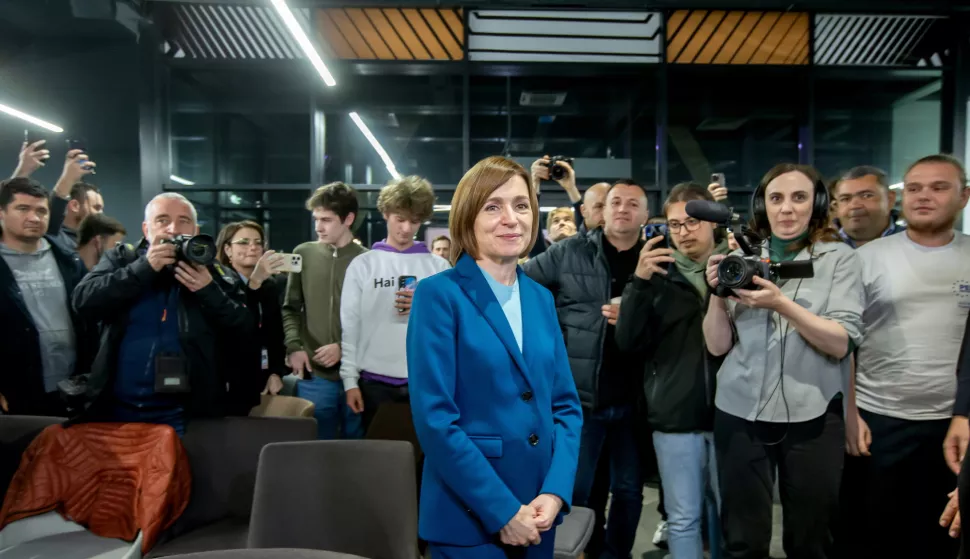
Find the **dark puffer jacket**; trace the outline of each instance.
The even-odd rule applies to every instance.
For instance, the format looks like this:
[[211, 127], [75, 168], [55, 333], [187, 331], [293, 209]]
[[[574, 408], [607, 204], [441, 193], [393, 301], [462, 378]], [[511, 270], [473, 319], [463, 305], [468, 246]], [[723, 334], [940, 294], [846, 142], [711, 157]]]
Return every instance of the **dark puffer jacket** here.
[[530, 278], [549, 289], [554, 294], [559, 321], [577, 390], [583, 407], [587, 409], [596, 409], [598, 379], [607, 327], [607, 322], [602, 313], [602, 306], [611, 299], [611, 274], [603, 248], [603, 229], [597, 229], [585, 235], [576, 235], [568, 239], [555, 243], [543, 253], [525, 263], [522, 268]]

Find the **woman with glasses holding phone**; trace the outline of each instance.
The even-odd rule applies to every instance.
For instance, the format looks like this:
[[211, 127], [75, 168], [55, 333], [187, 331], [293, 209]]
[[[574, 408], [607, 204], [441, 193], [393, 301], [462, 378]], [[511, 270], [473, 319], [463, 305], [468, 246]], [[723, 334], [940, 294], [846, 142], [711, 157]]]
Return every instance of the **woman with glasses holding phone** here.
[[284, 339], [281, 306], [281, 296], [283, 289], [275, 280], [284, 262], [283, 255], [264, 250], [266, 245], [264, 231], [261, 225], [252, 221], [229, 223], [221, 230], [217, 240], [217, 261], [223, 266], [232, 270], [241, 282], [245, 284], [249, 308], [256, 315], [258, 326], [258, 340], [242, 343], [238, 340], [230, 341], [231, 347], [227, 348], [229, 355], [237, 356], [236, 363], [248, 373], [239, 377], [246, 380], [236, 383], [242, 386], [229, 386], [234, 415], [247, 415], [252, 407], [259, 404], [259, 392], [277, 394], [283, 387], [281, 376], [286, 374]]

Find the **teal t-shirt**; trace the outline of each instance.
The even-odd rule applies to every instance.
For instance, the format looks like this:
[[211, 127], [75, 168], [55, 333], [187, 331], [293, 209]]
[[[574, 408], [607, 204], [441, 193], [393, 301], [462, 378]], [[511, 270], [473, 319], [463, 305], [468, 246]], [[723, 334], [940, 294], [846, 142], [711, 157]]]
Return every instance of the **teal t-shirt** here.
[[488, 282], [506, 317], [512, 330], [521, 353], [523, 346], [523, 337], [521, 303], [520, 299], [518, 279], [510, 286], [505, 285], [497, 281], [486, 271], [482, 269], [482, 272]]

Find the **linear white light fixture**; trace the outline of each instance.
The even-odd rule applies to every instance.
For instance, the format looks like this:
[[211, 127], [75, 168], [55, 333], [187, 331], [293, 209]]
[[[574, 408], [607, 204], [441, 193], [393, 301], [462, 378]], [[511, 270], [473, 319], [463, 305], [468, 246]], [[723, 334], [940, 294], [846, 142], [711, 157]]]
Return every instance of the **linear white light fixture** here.
[[901, 183], [896, 183], [889, 186], [888, 188], [892, 190], [899, 190], [903, 189], [904, 185], [904, 183], [900, 182]]
[[21, 119], [35, 125], [56, 133], [63, 133], [63, 128], [13, 108], [3, 104], [0, 104], [0, 112], [2, 112]]
[[383, 161], [392, 178], [397, 179], [401, 177], [389, 155], [375, 137], [367, 126], [356, 112], [350, 112], [349, 116], [359, 128], [365, 137]]
[[311, 63], [320, 75], [326, 85], [332, 87], [336, 85], [336, 81], [326, 66], [310, 40], [284, 0], [271, 0], [271, 2], [285, 24], [288, 28], [293, 37], [301, 47]]
[[179, 184], [187, 186], [191, 186], [195, 184], [194, 182], [176, 175], [170, 175], [170, 180]]

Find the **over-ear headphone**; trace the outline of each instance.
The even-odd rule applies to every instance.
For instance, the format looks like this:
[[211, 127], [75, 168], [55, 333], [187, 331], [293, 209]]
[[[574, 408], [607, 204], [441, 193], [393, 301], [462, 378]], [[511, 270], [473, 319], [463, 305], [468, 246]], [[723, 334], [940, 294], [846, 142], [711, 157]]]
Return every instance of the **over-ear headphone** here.
[[[811, 222], [822, 223], [827, 223], [830, 209], [830, 198], [828, 190], [823, 181], [819, 178], [814, 180], [814, 196]], [[756, 230], [762, 231], [770, 229], [767, 213], [765, 197], [765, 184], [763, 180], [755, 190], [751, 198], [750, 211]], [[796, 168], [791, 171], [800, 172]]]

